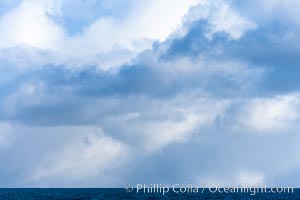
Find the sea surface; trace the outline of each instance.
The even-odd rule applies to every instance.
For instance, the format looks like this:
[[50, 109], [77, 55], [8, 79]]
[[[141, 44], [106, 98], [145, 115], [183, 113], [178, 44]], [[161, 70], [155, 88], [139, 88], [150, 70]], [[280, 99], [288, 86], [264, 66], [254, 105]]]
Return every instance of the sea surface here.
[[164, 195], [160, 194], [149, 194], [137, 193], [134, 191], [127, 192], [122, 188], [108, 189], [100, 188], [102, 189], [93, 188], [77, 189], [79, 188], [59, 189], [45, 189], [47, 188], [39, 189], [28, 188], [26, 189], [0, 189], [0, 200], [12, 199], [13, 200], [46, 200], [50, 199], [65, 200], [92, 200], [105, 199], [109, 200], [120, 199], [134, 199], [138, 200], [142, 199], [172, 199], [176, 200], [187, 199], [203, 199], [207, 200], [212, 199], [224, 200], [239, 199], [261, 199], [266, 200], [281, 199], [279, 200], [289, 199], [300, 200], [300, 189], [294, 189], [293, 193], [275, 194], [258, 194], [254, 195], [246, 194], [219, 194], [215, 193], [213, 194], [207, 191], [203, 193], [191, 193], [177, 194], [173, 192], [170, 192]]

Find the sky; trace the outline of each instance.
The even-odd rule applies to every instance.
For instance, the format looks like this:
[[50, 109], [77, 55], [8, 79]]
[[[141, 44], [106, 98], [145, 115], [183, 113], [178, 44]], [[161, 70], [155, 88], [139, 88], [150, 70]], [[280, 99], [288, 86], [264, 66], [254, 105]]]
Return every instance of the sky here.
[[78, 0], [13, 0], [0, 2], [0, 187], [123, 187], [128, 184], [184, 184], [191, 183], [200, 187], [215, 184], [222, 186], [234, 186], [238, 184], [265, 184], [269, 186], [291, 186], [300, 187], [299, 177], [300, 161], [300, 78], [300, 46], [300, 18], [299, 14], [300, 2], [291, 0], [241, 1], [235, 0]]

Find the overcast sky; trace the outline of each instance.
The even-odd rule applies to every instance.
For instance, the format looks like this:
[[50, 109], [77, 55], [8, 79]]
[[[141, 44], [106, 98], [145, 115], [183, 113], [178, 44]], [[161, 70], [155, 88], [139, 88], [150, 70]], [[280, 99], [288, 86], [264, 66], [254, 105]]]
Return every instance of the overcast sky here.
[[125, 185], [138, 183], [179, 184], [192, 183], [200, 187], [210, 184], [232, 185], [245, 183], [281, 186], [291, 185], [300, 187], [300, 149], [300, 34], [300, 1], [286, 0], [246, 1], [230, 0], [46, 0], [12, 0], [0, 1], [0, 187], [121, 187]]

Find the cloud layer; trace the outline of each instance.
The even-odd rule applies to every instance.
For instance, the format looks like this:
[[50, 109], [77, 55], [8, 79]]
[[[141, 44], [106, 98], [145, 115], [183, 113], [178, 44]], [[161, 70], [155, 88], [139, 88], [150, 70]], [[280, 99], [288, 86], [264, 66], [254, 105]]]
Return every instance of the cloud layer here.
[[122, 187], [130, 183], [192, 183], [202, 185], [210, 183], [220, 184], [257, 183], [272, 185], [292, 184], [299, 187], [299, 182], [294, 173], [300, 166], [298, 125], [300, 121], [298, 44], [300, 23], [293, 14], [300, 5], [284, 0], [258, 2], [192, 0], [186, 1], [140, 1], [130, 0], [125, 6], [123, 1], [70, 1], [66, 0], [46, 1], [31, 0], [0, 4], [0, 161], [1, 187]]

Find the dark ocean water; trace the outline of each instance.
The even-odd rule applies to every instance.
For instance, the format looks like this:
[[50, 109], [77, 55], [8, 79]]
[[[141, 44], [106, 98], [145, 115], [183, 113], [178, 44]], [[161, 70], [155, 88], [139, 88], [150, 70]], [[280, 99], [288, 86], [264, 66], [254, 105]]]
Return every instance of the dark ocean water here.
[[177, 194], [173, 192], [170, 192], [164, 195], [160, 194], [146, 194], [140, 193], [138, 194], [134, 191], [130, 192], [126, 192], [123, 188], [113, 189], [101, 189], [91, 188], [89, 189], [0, 189], [0, 200], [10, 199], [15, 200], [19, 200], [23, 199], [28, 200], [44, 200], [48, 199], [67, 200], [91, 200], [106, 199], [110, 200], [119, 199], [170, 199], [178, 200], [185, 199], [203, 199], [207, 200], [212, 199], [224, 200], [239, 199], [262, 199], [267, 200], [278, 199], [282, 200], [287, 199], [291, 199], [300, 200], [300, 189], [294, 189], [293, 193], [278, 194], [258, 194], [254, 195], [246, 194], [212, 194], [207, 191], [203, 193], [191, 193]]

